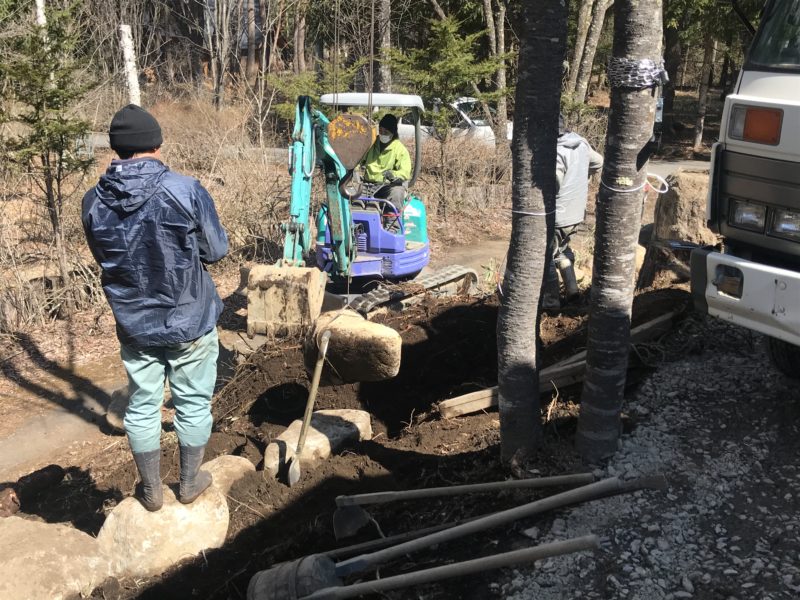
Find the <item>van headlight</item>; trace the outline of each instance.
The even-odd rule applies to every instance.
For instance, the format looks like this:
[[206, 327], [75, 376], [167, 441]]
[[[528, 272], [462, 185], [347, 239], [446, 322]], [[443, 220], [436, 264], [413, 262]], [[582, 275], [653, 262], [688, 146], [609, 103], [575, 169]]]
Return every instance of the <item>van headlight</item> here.
[[775, 209], [769, 234], [795, 241], [800, 241], [800, 213], [782, 209]]
[[729, 218], [729, 224], [732, 226], [749, 230], [763, 232], [765, 228], [767, 210], [766, 206], [747, 202], [740, 200], [732, 200]]

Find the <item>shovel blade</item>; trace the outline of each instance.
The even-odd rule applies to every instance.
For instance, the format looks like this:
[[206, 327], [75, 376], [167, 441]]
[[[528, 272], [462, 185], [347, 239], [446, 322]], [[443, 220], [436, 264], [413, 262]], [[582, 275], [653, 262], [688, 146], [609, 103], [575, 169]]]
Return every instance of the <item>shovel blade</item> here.
[[325, 273], [316, 268], [263, 265], [257, 265], [250, 270], [247, 286], [248, 309], [247, 324], [247, 333], [251, 337], [257, 334], [280, 337], [303, 335], [320, 315], [327, 278]]
[[335, 539], [339, 540], [355, 536], [359, 531], [372, 522], [372, 517], [361, 507], [357, 505], [350, 505], [336, 508], [333, 517], [333, 524]]

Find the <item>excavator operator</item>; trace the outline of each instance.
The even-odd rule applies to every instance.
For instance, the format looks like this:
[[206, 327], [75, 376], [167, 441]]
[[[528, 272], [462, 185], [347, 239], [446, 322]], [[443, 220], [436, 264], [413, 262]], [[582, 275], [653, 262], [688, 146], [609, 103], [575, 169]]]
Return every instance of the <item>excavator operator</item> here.
[[411, 176], [412, 169], [410, 156], [408, 150], [398, 138], [398, 118], [391, 114], [387, 114], [379, 121], [379, 136], [362, 161], [364, 169], [364, 194], [377, 198], [388, 199], [398, 209], [402, 208], [407, 190], [407, 183]]

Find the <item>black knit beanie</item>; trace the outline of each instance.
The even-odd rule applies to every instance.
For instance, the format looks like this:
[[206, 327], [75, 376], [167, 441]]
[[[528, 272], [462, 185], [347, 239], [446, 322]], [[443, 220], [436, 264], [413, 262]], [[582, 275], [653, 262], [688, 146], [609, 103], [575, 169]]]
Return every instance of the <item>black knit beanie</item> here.
[[161, 128], [156, 119], [149, 112], [134, 104], [129, 104], [118, 111], [114, 116], [110, 124], [109, 135], [111, 148], [118, 153], [125, 154], [131, 154], [155, 149], [161, 146], [163, 142]]
[[392, 135], [396, 137], [398, 134], [398, 119], [392, 114], [387, 114], [382, 117], [379, 123], [379, 127], [381, 127], [392, 133]]

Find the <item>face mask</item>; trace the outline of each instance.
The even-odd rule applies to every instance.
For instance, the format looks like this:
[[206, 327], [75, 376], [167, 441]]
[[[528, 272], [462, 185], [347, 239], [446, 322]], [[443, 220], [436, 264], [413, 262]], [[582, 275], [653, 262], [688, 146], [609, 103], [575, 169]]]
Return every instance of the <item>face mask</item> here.
[[382, 144], [387, 144], [392, 140], [392, 136], [390, 135], [380, 135], [379, 138]]

